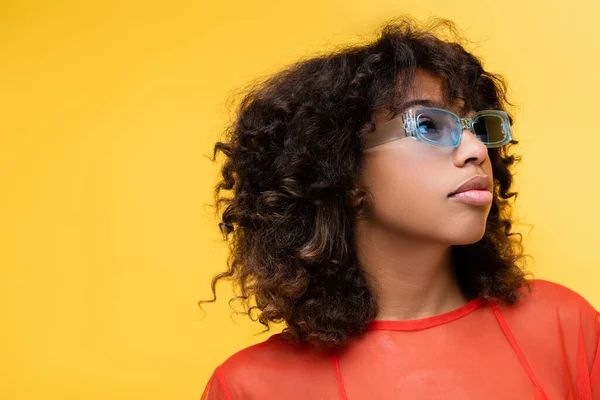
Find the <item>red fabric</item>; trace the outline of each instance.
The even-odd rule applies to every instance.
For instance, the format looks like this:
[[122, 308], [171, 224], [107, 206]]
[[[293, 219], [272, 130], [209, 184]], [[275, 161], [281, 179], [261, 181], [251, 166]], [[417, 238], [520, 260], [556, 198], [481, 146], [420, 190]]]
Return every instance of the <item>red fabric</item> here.
[[458, 309], [438, 316], [412, 321], [371, 321], [367, 334], [353, 339], [338, 353], [321, 351], [307, 345], [292, 345], [276, 334], [265, 341], [237, 352], [216, 368], [200, 400], [265, 399], [337, 399], [348, 400], [405, 398], [410, 399], [489, 399], [553, 399], [600, 400], [600, 322], [598, 312], [578, 294], [560, 285], [542, 280], [533, 280], [531, 294], [527, 294], [514, 306], [501, 306], [476, 299]]

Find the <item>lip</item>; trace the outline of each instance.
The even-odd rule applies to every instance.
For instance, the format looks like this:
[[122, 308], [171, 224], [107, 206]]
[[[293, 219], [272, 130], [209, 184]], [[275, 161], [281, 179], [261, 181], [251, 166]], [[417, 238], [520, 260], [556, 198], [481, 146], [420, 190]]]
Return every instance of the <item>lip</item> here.
[[493, 184], [488, 175], [475, 175], [460, 185], [458, 188], [448, 195], [448, 198], [464, 192], [475, 191], [486, 191], [491, 192], [492, 190]]
[[467, 190], [456, 194], [449, 197], [451, 199], [463, 203], [479, 206], [487, 206], [493, 203], [493, 197], [492, 192], [485, 190]]

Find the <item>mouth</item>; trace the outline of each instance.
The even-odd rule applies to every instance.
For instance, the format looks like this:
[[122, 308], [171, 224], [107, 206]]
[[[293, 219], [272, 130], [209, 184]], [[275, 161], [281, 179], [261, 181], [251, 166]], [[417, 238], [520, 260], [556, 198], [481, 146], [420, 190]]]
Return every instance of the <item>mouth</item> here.
[[476, 175], [459, 186], [459, 187], [447, 196], [460, 202], [476, 205], [490, 205], [493, 200], [493, 196], [492, 192], [493, 184], [487, 175]]
[[458, 188], [448, 195], [448, 198], [464, 192], [471, 191], [486, 191], [491, 192], [492, 188], [492, 183], [487, 175], [475, 175], [459, 186]]

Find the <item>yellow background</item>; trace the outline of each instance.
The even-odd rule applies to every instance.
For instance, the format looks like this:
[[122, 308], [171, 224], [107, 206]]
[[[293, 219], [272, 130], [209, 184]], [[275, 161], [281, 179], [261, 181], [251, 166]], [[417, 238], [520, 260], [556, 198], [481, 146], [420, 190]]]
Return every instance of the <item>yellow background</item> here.
[[212, 370], [230, 354], [269, 335], [257, 335], [263, 328], [244, 317], [230, 317], [228, 285], [219, 285], [221, 301], [207, 306], [204, 320], [196, 301], [210, 297], [209, 279], [224, 268], [226, 253], [209, 206], [218, 168], [207, 159], [229, 113], [226, 102], [233, 92], [255, 77], [265, 75], [300, 57], [364, 37], [389, 18], [408, 12], [420, 18], [433, 15], [450, 18], [466, 31], [489, 70], [502, 73], [509, 79], [511, 97], [516, 103], [516, 132], [524, 158], [516, 178], [520, 192], [517, 212], [536, 276], [566, 284], [600, 308], [599, 205], [600, 106], [598, 3], [591, 1], [425, 1], [168, 1], [58, 1], [38, 2], [1, 0], [0, 5], [0, 211], [0, 316], [0, 399], [198, 399]]

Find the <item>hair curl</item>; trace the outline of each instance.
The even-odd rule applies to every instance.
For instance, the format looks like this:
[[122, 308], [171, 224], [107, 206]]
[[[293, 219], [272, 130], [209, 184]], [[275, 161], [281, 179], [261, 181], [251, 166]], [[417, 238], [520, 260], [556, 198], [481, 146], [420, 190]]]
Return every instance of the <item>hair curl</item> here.
[[[259, 311], [258, 321], [269, 329], [269, 322], [286, 322], [283, 336], [292, 341], [335, 347], [343, 345], [350, 336], [362, 334], [377, 312], [375, 297], [369, 290], [353, 246], [353, 220], [364, 213], [364, 202], [368, 193], [355, 182], [361, 163], [361, 136], [374, 131], [373, 116], [378, 109], [397, 110], [417, 69], [424, 69], [442, 78], [444, 94], [449, 99], [463, 99], [466, 109], [507, 109], [508, 103], [504, 78], [484, 70], [480, 61], [462, 47], [454, 23], [441, 19], [422, 29], [408, 17], [386, 23], [375, 40], [300, 61], [250, 88], [241, 101], [234, 121], [227, 129], [227, 141], [215, 143], [212, 162], [220, 151], [226, 156], [214, 194], [217, 213], [226, 205], [219, 226], [231, 249], [227, 270], [212, 278], [213, 300], [200, 300], [199, 304], [216, 301], [216, 283], [224, 277], [234, 281], [242, 293], [229, 301], [240, 300], [247, 305], [253, 298], [257, 304], [245, 310], [253, 321], [252, 310]], [[452, 252], [458, 281], [466, 298], [482, 297], [513, 305], [518, 299], [520, 287], [527, 286], [526, 274], [520, 265], [524, 258], [520, 234], [512, 231], [510, 200], [517, 194], [510, 190], [513, 179], [511, 168], [520, 158], [508, 152], [517, 140], [508, 145], [488, 150], [494, 171], [494, 198], [483, 239], [471, 245], [453, 246]], [[453, 39], [443, 39], [433, 32], [446, 27]], [[222, 190], [232, 191], [233, 197], [220, 197]]]

